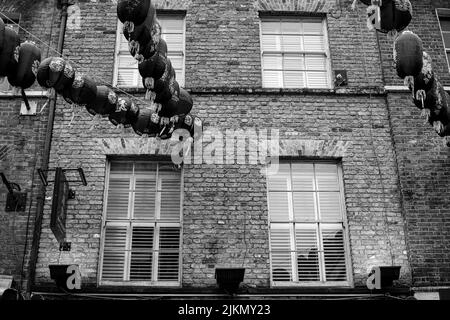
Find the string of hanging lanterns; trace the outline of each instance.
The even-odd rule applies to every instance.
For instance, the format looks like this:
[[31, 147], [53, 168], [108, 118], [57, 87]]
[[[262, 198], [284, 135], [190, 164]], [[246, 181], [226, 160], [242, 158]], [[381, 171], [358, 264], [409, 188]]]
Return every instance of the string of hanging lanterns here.
[[130, 52], [140, 61], [139, 68], [142, 77], [143, 83], [147, 90], [146, 95], [147, 103], [143, 106], [138, 106], [129, 97], [118, 97], [114, 91], [105, 85], [98, 85], [92, 77], [78, 73], [69, 61], [61, 57], [48, 57], [41, 62], [41, 52], [34, 42], [26, 41], [21, 44], [18, 33], [7, 25], [0, 18], [0, 77], [7, 77], [9, 83], [13, 86], [23, 90], [31, 87], [36, 80], [42, 88], [53, 89], [69, 103], [78, 106], [85, 106], [88, 112], [93, 115], [100, 115], [106, 117], [116, 126], [120, 124], [127, 128], [131, 127], [139, 135], [146, 134], [150, 137], [169, 138], [176, 129], [186, 129], [195, 140], [202, 134], [203, 124], [201, 119], [190, 114], [194, 102], [188, 92], [179, 86], [175, 79], [175, 72], [167, 55], [167, 45], [161, 37], [161, 27], [156, 19], [156, 10], [150, 0], [123, 0], [118, 2], [117, 9], [119, 19], [124, 23], [124, 33], [129, 41]]

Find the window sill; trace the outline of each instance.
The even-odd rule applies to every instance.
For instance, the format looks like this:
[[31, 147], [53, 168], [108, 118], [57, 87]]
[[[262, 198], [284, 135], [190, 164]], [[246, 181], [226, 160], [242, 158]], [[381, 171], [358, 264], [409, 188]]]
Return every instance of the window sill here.
[[[46, 97], [47, 95], [47, 91], [39, 90], [25, 90], [26, 95], [30, 98], [37, 97]], [[19, 93], [15, 93], [11, 91], [0, 91], [0, 98], [22, 98], [21, 94]]]
[[329, 287], [338, 288], [351, 288], [354, 286], [351, 286], [349, 282], [345, 281], [346, 282], [342, 281], [338, 282], [325, 282], [327, 283], [319, 282], [271, 282], [271, 288], [331, 288]]

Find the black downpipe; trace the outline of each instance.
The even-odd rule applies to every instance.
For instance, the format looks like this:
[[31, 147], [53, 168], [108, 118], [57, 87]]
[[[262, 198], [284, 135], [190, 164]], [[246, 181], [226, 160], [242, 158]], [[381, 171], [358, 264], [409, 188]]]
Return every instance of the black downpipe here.
[[[37, 203], [36, 216], [29, 262], [29, 275], [27, 285], [27, 293], [31, 293], [31, 291], [35, 281], [36, 266], [38, 255], [42, 224], [46, 189], [45, 185], [41, 185]], [[55, 91], [49, 99], [50, 103], [47, 127], [44, 144], [42, 163], [42, 169], [46, 171], [49, 167], [50, 154], [56, 108], [57, 104], [57, 95]], [[56, 0], [55, 4], [61, 11], [60, 29], [57, 47], [57, 51], [62, 57], [65, 36], [68, 14], [69, 0]]]

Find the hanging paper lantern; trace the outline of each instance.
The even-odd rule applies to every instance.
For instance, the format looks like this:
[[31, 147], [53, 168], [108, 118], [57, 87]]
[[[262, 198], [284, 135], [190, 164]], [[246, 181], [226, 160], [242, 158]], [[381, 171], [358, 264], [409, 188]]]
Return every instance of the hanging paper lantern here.
[[87, 111], [92, 115], [100, 114], [104, 114], [105, 113], [106, 105], [108, 101], [108, 96], [110, 91], [108, 87], [106, 86], [97, 86], [96, 93], [96, 97], [94, 100], [87, 103], [86, 106]]
[[18, 49], [20, 45], [20, 41], [18, 33], [9, 27], [7, 25], [4, 29], [3, 41], [0, 45], [1, 46], [0, 55], [0, 77], [7, 76], [15, 71], [17, 66], [17, 61], [14, 57], [18, 57]]
[[370, 6], [367, 9], [368, 19], [367, 23], [370, 30], [375, 29], [378, 31], [385, 33], [390, 33], [394, 35], [406, 28], [412, 20], [412, 6], [409, 0], [376, 0], [374, 1], [361, 1], [365, 4]]
[[[75, 71], [69, 61], [65, 61], [64, 69], [63, 70], [60, 74], [58, 79], [54, 85], [54, 87], [57, 93], [61, 94], [65, 88], [70, 88], [75, 78]], [[50, 66], [50, 74], [52, 73], [51, 68]]]
[[[85, 105], [90, 102], [94, 101], [97, 95], [97, 86], [95, 82], [90, 77], [83, 75], [76, 74], [73, 82], [71, 87], [67, 90], [63, 90], [63, 94], [64, 98], [68, 99], [74, 103], [80, 105]], [[69, 91], [69, 93], [66, 92]]]
[[161, 55], [157, 54], [155, 54], [151, 59], [145, 60], [138, 65], [139, 72], [142, 78], [146, 79], [144, 78], [150, 77], [154, 79], [159, 79], [164, 74], [166, 67], [167, 63], [167, 58]]
[[126, 128], [131, 127], [137, 120], [139, 112], [139, 108], [128, 98], [119, 98], [117, 103], [116, 108], [113, 112], [109, 114], [109, 118], [110, 122], [116, 126], [121, 123]]
[[[406, 31], [399, 35], [394, 44], [394, 55], [393, 55], [397, 73], [398, 76], [403, 79], [406, 77], [415, 77], [419, 75], [423, 67], [423, 48], [422, 41], [414, 32]], [[410, 78], [406, 81], [414, 81]]]
[[430, 115], [429, 122], [433, 127], [438, 134], [442, 137], [448, 135], [448, 129], [445, 127], [449, 127], [450, 121], [450, 115], [449, 111], [450, 105], [450, 96], [444, 91], [442, 94], [440, 104], [436, 109], [432, 110]]
[[26, 41], [20, 45], [18, 52], [17, 62], [17, 66], [15, 71], [8, 75], [8, 80], [11, 85], [15, 87], [19, 87], [23, 89], [26, 89], [32, 86], [36, 79], [37, 71], [40, 63], [41, 57], [41, 52], [34, 42]]
[[136, 121], [131, 124], [132, 127], [136, 134], [141, 135], [147, 133], [147, 128], [149, 120], [150, 122], [151, 110], [147, 108], [139, 108], [136, 119]]
[[155, 8], [153, 4], [151, 4], [147, 15], [143, 23], [134, 26], [133, 31], [130, 31], [127, 25], [123, 25], [123, 33], [125, 37], [129, 43], [129, 47], [131, 55], [134, 56], [138, 53], [141, 46], [143, 47], [152, 42], [152, 30], [156, 16], [155, 13]]
[[185, 89], [181, 88], [180, 89], [178, 97], [174, 96], [168, 101], [162, 104], [162, 108], [160, 112], [160, 116], [169, 117], [176, 115], [184, 115], [188, 114], [191, 110], [193, 105], [193, 101], [189, 93]]
[[51, 88], [49, 81], [49, 67], [51, 62], [53, 58], [52, 57], [48, 57], [41, 62], [38, 68], [36, 79], [40, 86], [46, 88]]
[[49, 78], [48, 83], [50, 87], [54, 88], [59, 81], [62, 80], [66, 63], [66, 62], [63, 58], [57, 57], [53, 57], [52, 60], [49, 65]]
[[119, 0], [117, 6], [117, 15], [120, 21], [131, 31], [133, 31], [134, 27], [143, 23], [147, 16], [151, 2], [150, 0]]
[[141, 61], [145, 59], [149, 59], [151, 57], [156, 53], [159, 43], [161, 40], [161, 26], [159, 22], [155, 21], [150, 31], [150, 41], [147, 43], [140, 43], [139, 47], [138, 54], [135, 58]]
[[147, 127], [147, 133], [149, 137], [155, 137], [159, 135], [161, 131], [161, 127], [160, 123], [161, 119], [159, 115], [155, 112], [153, 112], [150, 117], [150, 120]]

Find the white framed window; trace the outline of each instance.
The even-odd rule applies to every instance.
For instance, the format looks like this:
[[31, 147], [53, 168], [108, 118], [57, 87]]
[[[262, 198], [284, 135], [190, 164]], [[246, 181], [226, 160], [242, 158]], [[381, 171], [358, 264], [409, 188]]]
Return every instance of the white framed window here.
[[[10, 13], [2, 13], [9, 17], [9, 19], [7, 19], [2, 16], [0, 18], [2, 18], [6, 26], [10, 27], [18, 33], [19, 32], [20, 14]], [[0, 79], [0, 94], [3, 93], [9, 93], [11, 92], [13, 88], [12, 87], [9, 83], [6, 76], [2, 79]]]
[[348, 241], [346, 235], [345, 210], [342, 181], [342, 173], [339, 165], [331, 162], [303, 162], [281, 162], [277, 174], [267, 176], [270, 232], [271, 282], [273, 286], [302, 285], [350, 286], [350, 277], [348, 251]]
[[306, 17], [261, 17], [261, 46], [263, 87], [268, 88], [331, 88], [331, 68], [330, 55], [328, 45], [326, 21], [324, 18]]
[[447, 62], [450, 72], [450, 9], [437, 9], [439, 22], [444, 46], [446, 54]]
[[[180, 86], [184, 86], [185, 45], [185, 16], [178, 14], [158, 14], [157, 18], [161, 25], [162, 29], [162, 38], [166, 41], [168, 49], [168, 56], [176, 73], [176, 79]], [[113, 85], [120, 87], [143, 87], [141, 78], [138, 69], [138, 62], [129, 54], [128, 43], [122, 31], [124, 25], [118, 20], [116, 47], [115, 67]]]
[[170, 162], [128, 161], [109, 161], [108, 166], [102, 234], [101, 258], [99, 266], [99, 279], [100, 285], [153, 285], [180, 286], [181, 250], [182, 175]]

